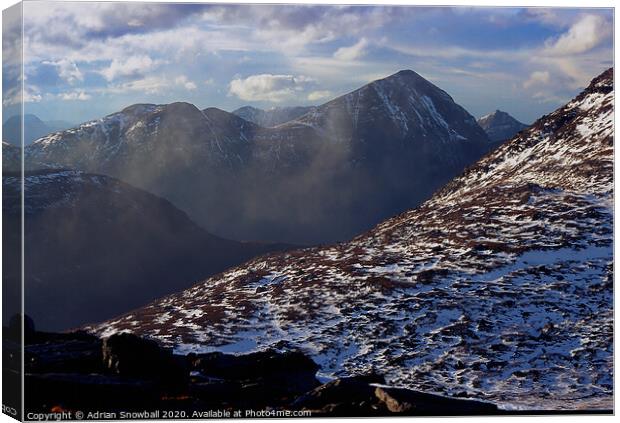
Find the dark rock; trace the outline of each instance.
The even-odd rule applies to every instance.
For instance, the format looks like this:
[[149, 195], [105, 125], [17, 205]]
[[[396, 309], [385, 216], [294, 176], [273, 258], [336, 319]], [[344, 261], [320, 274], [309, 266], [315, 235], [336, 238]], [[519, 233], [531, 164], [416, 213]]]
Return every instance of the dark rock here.
[[143, 339], [131, 334], [125, 333], [113, 335], [103, 340], [102, 351], [104, 364], [105, 368], [116, 374], [131, 376], [147, 374], [158, 368], [162, 357], [161, 351], [157, 343], [153, 341]]
[[214, 392], [213, 387], [214, 383], [205, 383], [195, 386], [202, 400], [209, 402], [223, 393], [227, 391], [227, 401], [247, 407], [252, 407], [282, 405], [290, 402], [300, 395], [320, 385], [315, 375], [318, 367], [314, 362], [299, 351], [278, 352], [273, 350], [236, 356], [219, 353], [215, 353], [187, 356], [193, 369], [199, 371], [203, 376], [220, 379], [218, 383], [225, 381], [221, 391], [217, 384]]
[[25, 349], [25, 371], [31, 373], [100, 373], [104, 371], [102, 352], [102, 342], [95, 338], [95, 340], [74, 339], [64, 340], [60, 340], [53, 342], [46, 342], [41, 344], [27, 345]]
[[[92, 411], [108, 411], [156, 409], [203, 410], [207, 408], [264, 409], [298, 409], [311, 410], [313, 414], [337, 417], [356, 416], [415, 415], [456, 415], [497, 414], [497, 408], [491, 404], [432, 395], [404, 389], [377, 387], [386, 383], [384, 377], [374, 372], [364, 375], [339, 379], [320, 385], [315, 375], [318, 367], [312, 360], [299, 351], [282, 352], [271, 350], [238, 356], [219, 353], [179, 356], [159, 347], [157, 343], [128, 333], [118, 334], [102, 340], [83, 333], [54, 334], [36, 332], [32, 338], [38, 342], [25, 346], [26, 408], [32, 411], [49, 411], [53, 409]], [[20, 345], [5, 339], [3, 346], [4, 376], [11, 378], [9, 367], [15, 365], [14, 375], [19, 376], [20, 362]]]
[[160, 348], [155, 341], [144, 339], [130, 333], [122, 333], [113, 335], [103, 340], [102, 351], [103, 364], [106, 370], [118, 375], [129, 377], [140, 377], [148, 379], [156, 379], [167, 382], [176, 383], [181, 383], [186, 376], [187, 372], [183, 365], [183, 360], [175, 358], [171, 353]]
[[451, 398], [405, 389], [381, 387], [376, 387], [374, 393], [377, 399], [384, 404], [389, 412], [398, 414], [415, 415], [461, 415], [492, 414], [498, 411], [497, 407], [492, 404], [479, 401]]
[[[10, 318], [9, 323], [5, 337], [19, 342], [21, 338], [22, 332], [22, 314], [15, 314]], [[27, 342], [30, 337], [35, 333], [35, 328], [34, 321], [28, 315], [24, 315], [23, 320], [23, 333]]]
[[243, 355], [229, 355], [218, 352], [192, 356], [190, 360], [194, 368], [207, 375], [234, 380], [243, 380], [260, 378], [272, 378], [278, 375], [289, 375], [293, 373], [309, 373], [314, 375], [319, 368], [312, 360], [299, 351], [276, 352], [275, 349]]
[[238, 381], [214, 380], [210, 380], [206, 382], [192, 383], [189, 389], [190, 395], [199, 399], [205, 403], [210, 405], [217, 406], [233, 403], [238, 406], [240, 402], [250, 399], [242, 393], [242, 384]]
[[346, 416], [379, 416], [396, 414], [401, 415], [460, 415], [495, 414], [499, 412], [495, 405], [484, 402], [444, 397], [437, 395], [423, 393], [407, 389], [392, 388], [376, 385], [385, 383], [382, 377], [372, 375], [337, 379], [320, 386], [300, 397], [291, 404], [292, 408], [311, 410], [315, 415]]
[[44, 411], [48, 412], [54, 407], [59, 407], [63, 409], [73, 409], [85, 411], [92, 410], [102, 411], [113, 410], [133, 410], [145, 408], [150, 409], [157, 407], [160, 396], [158, 387], [155, 383], [142, 380], [125, 378], [113, 375], [61, 373], [46, 373], [42, 374], [25, 374], [25, 390], [26, 408], [30, 411]]
[[361, 376], [336, 379], [318, 387], [300, 397], [291, 404], [292, 408], [312, 410], [315, 414], [327, 414], [337, 416], [348, 416], [377, 415], [385, 412], [385, 407], [381, 405], [374, 395], [374, 387], [369, 383], [383, 383], [383, 379], [373, 374], [369, 376]]

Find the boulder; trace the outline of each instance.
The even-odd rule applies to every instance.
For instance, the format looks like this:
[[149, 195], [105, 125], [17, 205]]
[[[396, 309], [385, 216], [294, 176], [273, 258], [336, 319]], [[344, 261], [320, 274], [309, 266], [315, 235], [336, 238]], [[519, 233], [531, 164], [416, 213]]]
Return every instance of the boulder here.
[[419, 415], [449, 416], [454, 415], [479, 415], [500, 414], [496, 406], [485, 402], [445, 397], [439, 395], [427, 394], [412, 390], [379, 386], [385, 384], [383, 377], [371, 373], [371, 375], [337, 379], [320, 386], [301, 396], [290, 405], [296, 409], [312, 410], [313, 415], [326, 415], [338, 417], [408, 415], [414, 416]]
[[242, 355], [230, 355], [219, 352], [188, 356], [194, 369], [206, 375], [232, 380], [244, 380], [260, 378], [273, 378], [279, 376], [288, 376], [292, 374], [309, 373], [314, 375], [320, 367], [300, 351], [291, 351], [281, 352], [269, 350]]
[[299, 351], [288, 351], [282, 352], [270, 350], [242, 355], [231, 355], [218, 352], [198, 355], [191, 353], [188, 357], [192, 369], [200, 373], [202, 377], [214, 379], [220, 382], [201, 383], [199, 391], [202, 400], [209, 402], [218, 394], [211, 389], [211, 385], [224, 381], [229, 397], [227, 402], [244, 407], [253, 407], [274, 406], [288, 404], [296, 397], [320, 385], [315, 375], [319, 367], [309, 358]]
[[184, 384], [187, 376], [187, 370], [184, 365], [184, 360], [173, 356], [171, 352], [161, 349], [155, 341], [144, 339], [130, 333], [119, 333], [111, 336], [103, 340], [102, 349], [102, 356], [104, 367], [107, 371], [121, 376], [148, 379], [154, 379], [173, 384]]
[[384, 405], [380, 403], [374, 394], [374, 388], [372, 383], [383, 383], [386, 381], [382, 377], [375, 374], [350, 377], [333, 380], [314, 389], [296, 399], [291, 405], [294, 409], [304, 409], [313, 411], [313, 414], [321, 415], [340, 416], [372, 416], [385, 414]]
[[[22, 314], [15, 314], [9, 319], [9, 323], [7, 328], [2, 330], [7, 332], [2, 334], [4, 338], [10, 339], [16, 342], [21, 342], [22, 326]], [[23, 326], [24, 332], [25, 340], [27, 343], [35, 332], [35, 325], [33, 320], [27, 315], [23, 315]]]
[[376, 387], [374, 393], [376, 397], [387, 409], [391, 413], [409, 415], [481, 415], [496, 414], [499, 409], [493, 404], [480, 401], [444, 397], [439, 395], [429, 394], [407, 389], [382, 387]]

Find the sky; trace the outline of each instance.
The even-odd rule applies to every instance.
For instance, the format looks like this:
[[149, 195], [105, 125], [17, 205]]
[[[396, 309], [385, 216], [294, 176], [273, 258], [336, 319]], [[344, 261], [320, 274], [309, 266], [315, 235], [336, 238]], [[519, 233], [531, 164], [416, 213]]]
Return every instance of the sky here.
[[[595, 76], [613, 65], [613, 9], [365, 6], [256, 5], [47, 2], [24, 2], [24, 28], [25, 110], [45, 120], [63, 120], [74, 123], [102, 117], [136, 103], [190, 102], [201, 108], [216, 107], [229, 111], [245, 105], [263, 108], [297, 105], [317, 105], [403, 69], [412, 69], [441, 88], [477, 118], [499, 108], [528, 124], [571, 99]], [[8, 86], [20, 77], [14, 62], [6, 59], [3, 63], [3, 85]], [[18, 102], [15, 93], [5, 89], [3, 103], [6, 119]], [[6, 58], [18, 43], [5, 35], [3, 50]]]

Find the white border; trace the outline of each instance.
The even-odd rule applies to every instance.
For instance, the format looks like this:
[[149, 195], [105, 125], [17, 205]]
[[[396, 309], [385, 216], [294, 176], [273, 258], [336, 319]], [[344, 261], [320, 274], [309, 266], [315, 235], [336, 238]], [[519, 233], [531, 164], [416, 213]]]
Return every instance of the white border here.
[[[512, 1], [504, 3], [497, 0], [449, 0], [445, 1], [429, 0], [424, 1], [406, 0], [390, 0], [386, 1], [376, 0], [343, 0], [339, 1], [327, 0], [302, 1], [298, 0], [269, 0], [265, 1], [247, 0], [236, 1], [232, 0], [206, 1], [195, 2], [176, 0], [149, 0], [149, 2], [176, 3], [202, 3], [291, 4], [346, 4], [369, 5], [375, 4], [390, 5], [448, 6], [529, 7], [570, 7], [581, 8], [604, 7], [615, 7], [614, 0], [590, 0], [586, 2], [574, 0], [555, 1], [545, 0], [524, 0]], [[555, 423], [571, 423], [576, 420], [581, 421], [592, 419], [609, 421], [615, 416], [571, 416], [551, 416], [517, 417], [513, 416], [501, 417], [469, 417], [447, 418], [416, 418], [415, 422], [428, 423], [454, 423], [456, 419], [466, 419], [471, 422], [475, 419], [480, 419], [484, 422], [493, 422], [528, 423], [551, 420]], [[398, 422], [414, 418], [364, 418], [367, 421]], [[616, 42], [617, 22], [614, 9], [614, 58], [617, 54], [618, 45]], [[4, 9], [18, 2], [10, 0], [0, 0], [0, 7]], [[6, 415], [0, 414], [0, 423], [7, 423], [16, 421]], [[618, 174], [618, 154], [614, 152], [614, 175]], [[320, 422], [335, 422], [343, 419], [325, 418], [314, 419]], [[614, 341], [615, 339], [615, 323], [618, 318], [618, 311], [614, 306]], [[614, 240], [619, 224], [614, 214]], [[618, 369], [618, 355], [614, 350], [614, 368]], [[618, 256], [619, 249], [618, 244], [614, 242], [614, 258]], [[618, 286], [616, 282], [617, 276], [614, 270], [614, 289]], [[238, 419], [235, 420], [240, 421], [254, 422], [258, 420]], [[614, 395], [616, 392], [616, 380], [614, 376]], [[617, 126], [618, 119], [616, 114], [614, 130]], [[617, 197], [614, 198], [614, 210], [616, 209]], [[614, 405], [617, 406], [617, 398], [615, 394]], [[617, 290], [614, 296], [614, 305], [618, 303], [615, 301]], [[278, 421], [287, 419], [266, 419]], [[0, 246], [0, 266], [1, 264], [1, 244]], [[22, 101], [22, 120], [24, 110]], [[297, 420], [312, 421], [307, 419], [295, 419]], [[97, 0], [78, 0], [82, 1], [99, 1]], [[22, 285], [22, 302], [23, 300], [23, 283]], [[23, 236], [23, 220], [22, 222], [22, 238]], [[0, 383], [0, 396], [2, 388]]]

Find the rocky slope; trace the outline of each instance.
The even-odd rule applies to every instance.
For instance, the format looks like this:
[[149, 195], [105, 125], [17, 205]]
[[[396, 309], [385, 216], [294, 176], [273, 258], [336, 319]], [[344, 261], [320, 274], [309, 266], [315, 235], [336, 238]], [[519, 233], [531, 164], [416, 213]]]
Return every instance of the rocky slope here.
[[480, 126], [486, 133], [492, 142], [502, 142], [510, 139], [516, 135], [519, 132], [528, 127], [528, 125], [520, 122], [507, 113], [499, 110], [479, 118], [477, 121]]
[[229, 238], [298, 243], [318, 243], [347, 239], [370, 228], [380, 221], [417, 205], [489, 149], [488, 139], [473, 117], [455, 103], [447, 94], [412, 71], [403, 71], [320, 106], [295, 120], [272, 128], [264, 128], [215, 108], [200, 110], [186, 102], [163, 105], [137, 105], [80, 127], [41, 138], [26, 149], [26, 161], [111, 175], [169, 200], [212, 233]]
[[[109, 177], [76, 171], [49, 171], [27, 172], [25, 180], [25, 266], [26, 311], [46, 330], [63, 330], [95, 320], [108, 318], [163, 295], [189, 287], [197, 281], [270, 250], [284, 246], [238, 243], [210, 235], [167, 201]], [[20, 230], [4, 233], [4, 294], [11, 296], [10, 289], [19, 289], [19, 270]], [[20, 228], [20, 177], [6, 172], [3, 176], [3, 224], [5, 228]], [[18, 303], [6, 304], [3, 311], [5, 317], [17, 311]]]
[[335, 376], [363, 374], [373, 369], [386, 374], [389, 383], [422, 390], [492, 400], [504, 407], [539, 409], [613, 408], [613, 70], [609, 70], [593, 80], [588, 88], [567, 105], [542, 118], [525, 131], [476, 163], [419, 207], [388, 220], [350, 242], [258, 259], [110, 321], [88, 328], [101, 336], [124, 330], [151, 337], [179, 352], [198, 351], [248, 352], [273, 346], [299, 347], [314, 358], [324, 374]]
[[[174, 355], [151, 340], [141, 339], [133, 335], [121, 334], [102, 339], [79, 332], [60, 334], [34, 331], [31, 320], [26, 319], [25, 344], [26, 413], [48, 413], [60, 410], [85, 413], [80, 418], [111, 419], [125, 413], [126, 417], [174, 418], [197, 419], [232, 417], [235, 412], [242, 412], [241, 417], [380, 416], [401, 415], [477, 415], [502, 414], [494, 404], [455, 398], [450, 398], [386, 386], [383, 377], [375, 374], [335, 380], [322, 384], [316, 377], [318, 366], [300, 351], [288, 350], [271, 350], [243, 355], [234, 355], [218, 353]], [[20, 356], [16, 335], [21, 334], [21, 324], [3, 327], [3, 380], [19, 378], [21, 365], [16, 356]], [[20, 323], [20, 319], [13, 319], [10, 323]]]
[[232, 113], [246, 120], [263, 127], [271, 127], [279, 125], [295, 119], [315, 109], [316, 108], [310, 106], [306, 107], [301, 106], [291, 107], [275, 107], [265, 110], [249, 106], [245, 106], [233, 111]]

